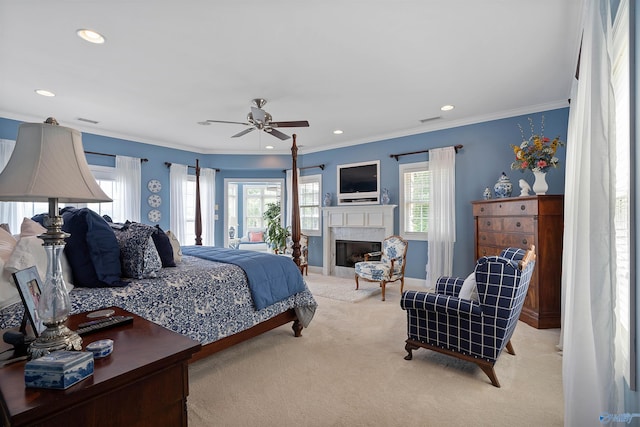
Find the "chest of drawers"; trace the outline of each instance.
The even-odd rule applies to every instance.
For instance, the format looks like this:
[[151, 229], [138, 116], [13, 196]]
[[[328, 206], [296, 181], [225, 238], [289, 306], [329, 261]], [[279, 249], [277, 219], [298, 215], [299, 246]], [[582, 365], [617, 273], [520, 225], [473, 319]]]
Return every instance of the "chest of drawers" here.
[[535, 328], [560, 328], [561, 308], [562, 239], [563, 231], [563, 195], [544, 195], [476, 201], [472, 202], [475, 230], [475, 259], [485, 256], [498, 255], [505, 247], [516, 247], [527, 249], [533, 244], [536, 248], [536, 264], [520, 319]]

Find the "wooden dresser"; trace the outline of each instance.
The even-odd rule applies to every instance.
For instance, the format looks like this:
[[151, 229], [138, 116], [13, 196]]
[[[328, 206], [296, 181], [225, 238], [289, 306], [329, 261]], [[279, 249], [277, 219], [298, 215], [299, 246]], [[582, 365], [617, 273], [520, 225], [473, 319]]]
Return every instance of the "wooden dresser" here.
[[[114, 339], [113, 353], [108, 357], [95, 360], [94, 374], [65, 390], [53, 390], [34, 388], [25, 388], [24, 371], [25, 361], [0, 368], [0, 387], [2, 410], [0, 425], [40, 427], [55, 426], [83, 427], [90, 426], [102, 427], [141, 426], [187, 426], [188, 362], [191, 356], [201, 348], [199, 343], [114, 306], [117, 315], [129, 315], [134, 317], [133, 323], [83, 336], [83, 347], [90, 342], [107, 338]], [[79, 323], [89, 320], [85, 314], [72, 315], [67, 323], [74, 330]]]
[[498, 255], [505, 247], [529, 248], [531, 244], [535, 244], [537, 257], [536, 264], [520, 319], [535, 328], [560, 328], [561, 316], [561, 288], [563, 217], [563, 195], [544, 195], [476, 201], [472, 202], [475, 227], [475, 259], [485, 256]]

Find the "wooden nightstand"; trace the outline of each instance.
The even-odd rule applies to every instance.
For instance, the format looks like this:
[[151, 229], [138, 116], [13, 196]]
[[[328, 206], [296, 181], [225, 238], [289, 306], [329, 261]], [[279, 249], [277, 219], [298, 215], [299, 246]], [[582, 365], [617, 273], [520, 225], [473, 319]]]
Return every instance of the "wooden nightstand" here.
[[[94, 375], [65, 390], [30, 389], [25, 387], [24, 376], [24, 361], [0, 369], [0, 391], [2, 395], [3, 425], [14, 426], [147, 426], [187, 426], [188, 360], [201, 348], [199, 343], [119, 308], [113, 307], [117, 315], [129, 315], [134, 317], [133, 323], [83, 336], [83, 348], [91, 342], [108, 338], [114, 340], [114, 351], [109, 357], [95, 360]], [[78, 324], [88, 320], [85, 313], [69, 317], [67, 324], [75, 330]]]

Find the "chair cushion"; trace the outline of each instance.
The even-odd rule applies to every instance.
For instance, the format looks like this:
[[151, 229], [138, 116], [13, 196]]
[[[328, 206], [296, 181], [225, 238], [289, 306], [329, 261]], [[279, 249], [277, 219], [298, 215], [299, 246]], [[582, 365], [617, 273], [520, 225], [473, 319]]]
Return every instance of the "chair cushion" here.
[[475, 270], [465, 279], [458, 295], [458, 298], [468, 300], [479, 301], [476, 281], [475, 276]]
[[390, 280], [390, 265], [381, 261], [370, 261], [368, 262], [359, 262], [355, 264], [355, 273], [364, 278], [370, 280], [375, 281]]

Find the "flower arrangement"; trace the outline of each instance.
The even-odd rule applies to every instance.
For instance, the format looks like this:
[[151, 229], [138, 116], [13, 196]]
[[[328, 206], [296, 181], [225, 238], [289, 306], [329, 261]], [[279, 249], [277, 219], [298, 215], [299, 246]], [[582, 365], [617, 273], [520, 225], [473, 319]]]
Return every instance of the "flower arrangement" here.
[[557, 137], [552, 140], [544, 136], [544, 115], [542, 119], [540, 134], [536, 134], [534, 127], [533, 121], [530, 117], [529, 120], [531, 131], [531, 136], [525, 140], [524, 132], [521, 125], [518, 124], [522, 137], [522, 143], [518, 146], [511, 144], [515, 155], [515, 160], [511, 165], [511, 170], [519, 170], [522, 172], [527, 169], [534, 171], [547, 172], [552, 167], [556, 168], [560, 160], [555, 155], [558, 147], [565, 144]]

